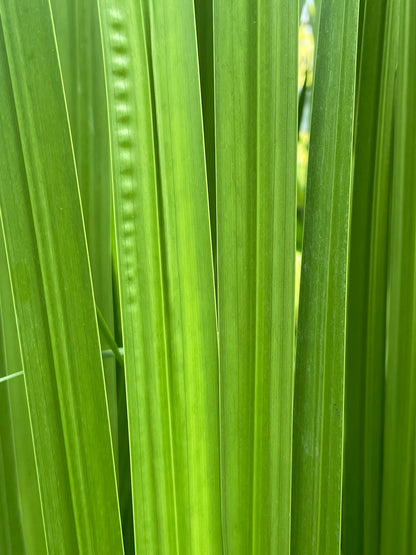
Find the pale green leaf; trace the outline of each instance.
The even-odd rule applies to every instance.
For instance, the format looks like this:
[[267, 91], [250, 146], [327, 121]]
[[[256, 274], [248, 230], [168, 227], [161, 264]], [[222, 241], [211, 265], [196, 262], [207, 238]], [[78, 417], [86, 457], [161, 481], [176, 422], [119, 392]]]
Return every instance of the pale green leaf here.
[[131, 463], [132, 492], [136, 553], [148, 553], [176, 551], [176, 511], [167, 366], [163, 304], [163, 289], [160, 256], [152, 118], [144, 32], [141, 8], [139, 3], [100, 1], [101, 28], [104, 50], [111, 139], [111, 156], [114, 203], [114, 214], [124, 351]]
[[197, 52], [192, 2], [183, 2], [181, 9], [172, 2], [162, 6], [150, 2], [138, 3], [101, 1], [100, 8], [105, 58], [111, 137], [115, 225], [130, 437], [133, 507], [137, 553], [197, 552], [202, 544], [207, 553], [217, 553], [221, 545], [219, 501], [218, 378], [215, 307], [197, 58]]
[[149, 59], [152, 65], [156, 133], [158, 138], [158, 192], [162, 253], [162, 271], [164, 278], [164, 304], [170, 388], [173, 448], [177, 510], [178, 543], [180, 552], [198, 552], [202, 547], [208, 553], [221, 553], [221, 531], [219, 457], [219, 419], [218, 354], [213, 269], [209, 216], [196, 36], [193, 0], [158, 2], [144, 1], [149, 17]]
[[217, 225], [218, 320], [220, 349], [222, 504], [224, 531], [224, 546], [227, 553], [290, 553], [292, 413], [294, 358], [296, 151], [297, 123], [297, 5], [292, 2], [253, 2], [242, 0], [231, 4], [214, 1], [214, 37]]

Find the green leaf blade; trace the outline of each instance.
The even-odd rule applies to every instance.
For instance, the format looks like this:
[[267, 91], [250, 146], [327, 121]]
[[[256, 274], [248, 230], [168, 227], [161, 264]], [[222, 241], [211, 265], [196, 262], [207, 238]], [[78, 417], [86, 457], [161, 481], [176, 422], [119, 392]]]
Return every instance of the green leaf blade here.
[[[15, 186], [3, 187], [0, 196], [3, 232], [5, 236], [24, 366], [49, 551], [53, 553], [82, 553], [123, 552], [115, 476], [97, 325], [76, 176], [49, 5], [11, 4], [2, 2], [1, 8], [13, 93], [10, 85], [2, 87], [5, 109], [3, 116], [1, 141], [6, 155], [3, 160], [2, 175]], [[3, 84], [10, 80], [4, 55], [1, 67]], [[32, 24], [38, 29], [40, 39], [34, 42], [29, 38]], [[72, 318], [75, 307], [79, 318]], [[13, 216], [21, 213], [19, 223]], [[89, 402], [92, 397], [97, 401], [93, 405]], [[55, 257], [58, 252], [67, 256]], [[39, 108], [35, 111], [32, 102]]]
[[414, 518], [414, 481], [415, 414], [416, 384], [415, 380], [416, 358], [415, 352], [416, 320], [416, 169], [414, 152], [416, 147], [414, 130], [416, 115], [414, 100], [416, 92], [416, 74], [413, 62], [416, 45], [416, 39], [411, 23], [416, 14], [416, 4], [407, 0], [392, 2], [391, 10], [397, 24], [395, 37], [398, 41], [397, 74], [394, 117], [394, 145], [391, 193], [391, 221], [388, 260], [388, 272], [385, 381], [386, 385], [384, 412], [384, 440], [380, 554], [386, 555], [392, 552], [412, 552], [415, 546], [411, 543]]
[[256, 103], [256, 54], [257, 28], [255, 24], [256, 5], [243, 0], [230, 5], [214, 0], [214, 55], [217, 230], [217, 260], [218, 320], [220, 355], [222, 512], [225, 552], [248, 553], [252, 547], [253, 467], [255, 365], [255, 346], [251, 336], [256, 327], [255, 287], [256, 271], [256, 115], [254, 107]]
[[215, 94], [217, 213], [217, 266], [221, 393], [222, 502], [225, 550], [231, 553], [290, 552], [292, 416], [294, 358], [296, 150], [297, 90], [297, 6], [289, 2], [280, 3], [264, 2], [255, 4], [242, 1], [231, 6], [214, 1]]
[[[13, 555], [13, 553], [20, 553], [26, 555], [26, 549], [20, 509], [20, 504], [16, 466], [16, 459], [10, 398], [7, 383], [3, 381], [0, 385], [0, 501], [0, 551], [6, 555]], [[2, 306], [0, 302], [0, 379], [6, 376], [7, 367], [4, 336], [3, 330], [4, 326], [4, 320]]]
[[352, 140], [358, 12], [358, 2], [347, 0], [343, 2], [321, 2], [320, 23], [316, 67], [306, 208], [300, 296], [296, 367], [294, 421], [292, 550], [294, 554], [313, 553], [340, 553], [341, 544], [341, 495], [342, 479], [345, 315], [351, 169]]
[[[113, 327], [113, 312], [110, 235], [110, 220], [111, 198], [109, 143], [103, 61], [99, 24], [97, 0], [51, 0], [52, 9], [69, 117], [78, 177], [95, 299], [112, 331]], [[117, 395], [115, 363], [112, 359], [103, 361], [116, 467], [118, 472]]]
[[176, 551], [176, 507], [172, 458], [171, 432], [163, 305], [163, 298], [156, 189], [156, 181], [149, 79], [146, 69], [147, 63], [143, 22], [140, 4], [127, 3], [104, 2], [99, 3], [105, 60], [111, 141], [111, 156], [113, 172], [114, 216], [120, 287], [121, 317], [125, 357], [125, 372], [130, 443], [132, 494], [136, 553], [148, 553]]
[[201, 544], [210, 553], [218, 552], [221, 541], [219, 506], [217, 349], [214, 290], [197, 60], [197, 51], [192, 1], [181, 10], [171, 3], [164, 9], [150, 2], [142, 4], [101, 2], [101, 18], [105, 56], [112, 148], [115, 225], [119, 275], [130, 436], [133, 502], [137, 553], [196, 551]]
[[361, 55], [358, 84], [354, 179], [351, 228], [347, 318], [345, 417], [346, 421], [344, 472], [343, 531], [343, 549], [346, 554], [365, 553], [369, 555], [379, 551], [383, 445], [385, 373], [388, 234], [394, 136], [393, 129], [394, 91], [397, 52], [397, 31], [392, 17], [394, 13], [393, 1], [375, 4], [366, 3], [362, 25]]
[[167, 350], [172, 404], [172, 429], [177, 505], [179, 551], [197, 552], [202, 544], [207, 553], [222, 553], [220, 502], [218, 353], [215, 296], [203, 130], [194, 7], [193, 1], [159, 3], [153, 1], [145, 2], [149, 16], [149, 34], [154, 83], [155, 119], [158, 141], [159, 209], [162, 241]]
[[292, 462], [292, 424], [295, 347], [295, 297], [296, 189], [297, 45], [297, 7], [291, 2], [260, 2], [258, 7], [257, 96], [257, 174], [256, 327], [254, 463], [253, 468], [253, 542], [252, 553], [290, 553]]

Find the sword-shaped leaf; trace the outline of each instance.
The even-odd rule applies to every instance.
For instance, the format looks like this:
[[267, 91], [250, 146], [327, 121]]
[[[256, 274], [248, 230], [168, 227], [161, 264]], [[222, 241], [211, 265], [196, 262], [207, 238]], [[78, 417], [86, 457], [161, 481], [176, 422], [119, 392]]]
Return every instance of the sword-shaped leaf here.
[[5, 41], [1, 46], [1, 89], [2, 101], [0, 141], [2, 146], [0, 204], [21, 349], [26, 383], [49, 553], [123, 553], [114, 466], [95, 308], [77, 180], [49, 3], [0, 2]]

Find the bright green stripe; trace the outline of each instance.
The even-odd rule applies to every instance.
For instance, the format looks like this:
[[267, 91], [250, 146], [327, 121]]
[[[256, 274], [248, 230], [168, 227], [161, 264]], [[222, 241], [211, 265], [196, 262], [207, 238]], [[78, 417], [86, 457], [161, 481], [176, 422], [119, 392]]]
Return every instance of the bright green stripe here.
[[312, 121], [300, 297], [295, 387], [292, 520], [292, 553], [296, 555], [329, 553], [336, 554], [340, 552], [341, 532], [341, 504], [343, 433], [344, 361], [347, 249], [348, 241], [353, 121], [358, 17], [358, 0], [332, 1], [323, 0], [321, 8]]
[[0, 383], [5, 382], [18, 376], [23, 375], [23, 371], [18, 372], [14, 373], [7, 375], [6, 375], [0, 378]]
[[257, 136], [256, 309], [256, 334], [249, 339], [255, 342], [256, 353], [255, 370], [255, 409], [253, 488], [253, 521], [252, 554], [275, 553], [290, 555], [292, 447], [292, 427], [295, 321], [294, 305], [295, 301], [296, 176], [297, 112], [297, 36], [298, 14], [297, 6], [291, 1], [277, 3], [273, 0], [258, 2], [257, 83]]
[[216, 147], [218, 319], [220, 350], [221, 410], [221, 451], [222, 511], [225, 553], [246, 554], [252, 550], [252, 532], [255, 374], [256, 287], [256, 220], [257, 174], [256, 170], [257, 134], [256, 104], [257, 90], [257, 4], [248, 0], [237, 0], [231, 3], [214, 0], [215, 137]]
[[416, 139], [414, 131], [416, 124], [416, 69], [414, 65], [414, 57], [416, 50], [416, 37], [412, 24], [416, 16], [416, 5], [410, 0], [394, 2], [395, 13], [400, 18], [395, 116], [393, 174], [391, 202], [391, 230], [389, 256], [389, 280], [387, 316], [386, 386], [385, 407], [382, 514], [381, 519], [381, 541], [380, 554], [409, 553], [408, 539], [411, 532], [411, 513], [414, 509], [414, 500], [411, 485], [412, 464], [414, 455], [416, 384], [415, 374], [416, 370], [415, 344], [416, 330], [416, 185]]
[[218, 359], [213, 271], [204, 148], [194, 9], [193, 0], [169, 0], [163, 3], [151, 0], [144, 2], [149, 17], [150, 59], [152, 64], [153, 84], [158, 141], [160, 230], [162, 242], [166, 333], [172, 417], [179, 552], [198, 553], [202, 548], [206, 554], [221, 554], [219, 452]]
[[54, 553], [123, 553], [114, 467], [95, 309], [75, 170], [49, 6], [24, 1], [17, 4], [1, 2], [2, 17], [13, 92], [10, 87], [8, 69], [2, 56], [1, 72], [3, 107], [1, 114], [2, 173], [5, 184], [0, 193], [3, 230], [6, 240], [29, 402], [49, 552]]
[[100, 1], [101, 21], [105, 59], [111, 143], [115, 226], [121, 306], [130, 444], [133, 504], [136, 552], [146, 554], [176, 552], [176, 507], [172, 449], [167, 359], [165, 333], [159, 229], [157, 207], [155, 167], [149, 81], [141, 6], [136, 2], [116, 2]]

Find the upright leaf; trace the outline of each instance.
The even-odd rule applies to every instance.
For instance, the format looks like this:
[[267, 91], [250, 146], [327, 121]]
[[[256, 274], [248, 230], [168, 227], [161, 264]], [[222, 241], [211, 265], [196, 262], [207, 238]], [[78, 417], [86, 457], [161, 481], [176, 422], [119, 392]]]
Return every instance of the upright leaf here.
[[[12, 555], [16, 553], [26, 555], [26, 550], [20, 508], [19, 494], [16, 467], [16, 457], [13, 434], [12, 416], [7, 382], [2, 382], [0, 386], [0, 552], [5, 555]], [[3, 327], [4, 326], [0, 302], [0, 377], [4, 378], [7, 374], [7, 368]]]
[[292, 2], [255, 2], [241, 0], [230, 4], [214, 2], [215, 128], [217, 207], [217, 248], [218, 316], [220, 351], [222, 500], [224, 545], [226, 553], [290, 552], [292, 408], [294, 357], [294, 317], [297, 103], [297, 5]]
[[210, 221], [214, 266], [214, 270], [216, 270], [216, 211], [215, 154], [214, 81], [214, 39], [213, 16], [213, 0], [194, 0], [195, 6], [195, 15], [197, 35], [200, 83], [203, 117], [205, 153], [207, 175], [210, 217]]
[[367, 2], [365, 7], [361, 45], [355, 136], [355, 159], [351, 230], [347, 316], [345, 439], [344, 480], [345, 494], [343, 506], [343, 547], [345, 554], [365, 553], [369, 555], [379, 552], [383, 436], [386, 329], [387, 271], [390, 187], [392, 170], [394, 77], [397, 60], [397, 30], [396, 25], [397, 1], [375, 3]]
[[105, 61], [110, 130], [115, 232], [118, 260], [118, 274], [120, 283], [121, 318], [125, 356], [125, 372], [129, 428], [136, 553], [169, 553], [177, 550], [176, 506], [171, 431], [169, 387], [164, 318], [160, 246], [151, 106], [144, 31], [141, 7], [137, 2], [116, 2], [100, 1], [100, 12]]
[[143, 6], [134, 2], [112, 2], [100, 1], [101, 20], [105, 58], [111, 135], [115, 226], [125, 359], [136, 548], [137, 553], [199, 552], [201, 545], [206, 553], [221, 552], [218, 433], [218, 375], [215, 307], [200, 94], [199, 89], [195, 26], [192, 1], [157, 3], [143, 1]]
[[415, 505], [412, 483], [414, 470], [416, 381], [416, 216], [416, 141], [414, 130], [416, 123], [416, 106], [414, 101], [416, 93], [416, 69], [413, 64], [416, 48], [416, 36], [412, 26], [416, 13], [416, 4], [408, 0], [394, 2], [395, 12], [399, 16], [397, 82], [394, 132], [395, 146], [393, 160], [393, 174], [391, 200], [391, 231], [390, 235], [386, 339], [387, 343], [385, 376], [386, 384], [384, 430], [384, 443], [380, 554], [387, 555], [394, 553], [410, 553], [415, 549], [411, 544]]
[[[12, 525], [19, 529], [20, 525], [23, 531], [26, 555], [35, 555], [47, 552], [35, 459], [24, 378], [20, 375], [4, 384], [3, 388], [7, 388], [11, 419], [10, 423], [12, 434], [19, 502], [19, 513], [14, 516]], [[13, 298], [7, 263], [4, 240], [2, 235], [0, 241], [0, 293], [1, 315], [3, 323], [4, 351], [4, 366], [3, 371], [9, 375], [18, 374], [23, 371], [13, 303]]]
[[[17, 4], [2, 1], [0, 5], [6, 45], [1, 44], [1, 89], [2, 101], [0, 141], [4, 155], [1, 159], [1, 173], [4, 185], [0, 190], [0, 205], [24, 368], [49, 553], [123, 553], [115, 477], [99, 340], [77, 181], [49, 4], [22, 1]], [[31, 31], [38, 30], [34, 38]]]
[[[293, 384], [295, 353], [295, 311], [296, 192], [297, 98], [297, 26], [298, 12], [294, 2], [289, 1], [277, 3], [269, 0], [258, 2], [257, 53], [257, 112], [256, 261], [256, 323], [254, 340], [255, 347], [254, 450], [253, 477], [253, 508], [252, 553], [277, 553], [290, 555], [291, 505]], [[225, 367], [223, 371], [232, 371]]]
[[292, 521], [292, 551], [295, 555], [328, 553], [335, 554], [340, 552], [343, 436], [343, 408], [344, 386], [346, 280], [349, 222], [349, 206], [352, 160], [352, 142], [358, 15], [358, 0], [331, 1], [323, 0], [321, 4], [319, 34], [316, 65], [304, 237], [299, 312], [295, 386]]
[[149, 34], [154, 83], [155, 119], [158, 139], [160, 223], [163, 258], [164, 294], [172, 421], [179, 551], [198, 552], [202, 546], [206, 553], [222, 553], [220, 510], [218, 353], [213, 268], [209, 216], [195, 22], [193, 1], [144, 1], [149, 15]]
[[[110, 226], [111, 195], [109, 149], [109, 142], [103, 61], [98, 14], [97, 0], [51, 0], [55, 28], [72, 136], [77, 169], [93, 284], [95, 300], [109, 326], [113, 331], [113, 309], [111, 263]], [[118, 467], [117, 395], [115, 368], [114, 360], [106, 359], [104, 363], [104, 369], [116, 466]]]

